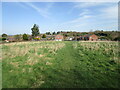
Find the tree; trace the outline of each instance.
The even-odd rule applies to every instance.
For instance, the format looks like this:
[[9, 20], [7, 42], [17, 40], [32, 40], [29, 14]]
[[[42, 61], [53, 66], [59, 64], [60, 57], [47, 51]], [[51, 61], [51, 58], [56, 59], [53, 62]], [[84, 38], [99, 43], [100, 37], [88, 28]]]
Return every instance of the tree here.
[[7, 34], [3, 33], [5, 34], [2, 34], [2, 37], [7, 37]]
[[80, 33], [76, 33], [76, 36], [80, 36], [81, 34]]
[[63, 34], [63, 36], [68, 37], [70, 35], [66, 33], [67, 34]]
[[39, 30], [39, 26], [35, 24], [34, 25], [32, 29], [31, 27], [32, 33], [33, 38], [34, 37], [39, 35], [40, 34]]
[[53, 32], [52, 34], [55, 35], [57, 33]]
[[104, 40], [109, 40], [109, 38], [105, 36], [100, 36], [99, 39]]
[[76, 36], [75, 32], [73, 35], [74, 36]]
[[57, 34], [60, 34], [60, 31], [58, 31]]
[[120, 41], [120, 36], [117, 37], [113, 39], [116, 41]]
[[28, 40], [28, 35], [27, 34], [23, 34], [23, 40]]
[[51, 35], [51, 33], [50, 32], [46, 32], [46, 35]]
[[46, 38], [46, 36], [47, 35], [43, 34], [42, 38]]
[[86, 32], [82, 32], [81, 35], [85, 35], [89, 33]]

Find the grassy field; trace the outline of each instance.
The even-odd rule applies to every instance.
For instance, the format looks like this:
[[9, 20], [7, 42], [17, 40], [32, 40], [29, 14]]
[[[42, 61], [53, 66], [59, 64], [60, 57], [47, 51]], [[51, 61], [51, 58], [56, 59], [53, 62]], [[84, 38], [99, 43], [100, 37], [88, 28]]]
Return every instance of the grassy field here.
[[120, 82], [118, 81], [120, 73], [120, 63], [119, 59], [120, 55], [120, 52], [118, 48], [118, 42], [81, 42], [71, 41], [67, 42], [63, 41], [64, 42], [47, 41], [43, 41], [41, 42], [22, 42], [6, 44], [2, 45], [2, 70], [3, 80], [2, 84], [3, 88], [119, 88], [120, 86]]

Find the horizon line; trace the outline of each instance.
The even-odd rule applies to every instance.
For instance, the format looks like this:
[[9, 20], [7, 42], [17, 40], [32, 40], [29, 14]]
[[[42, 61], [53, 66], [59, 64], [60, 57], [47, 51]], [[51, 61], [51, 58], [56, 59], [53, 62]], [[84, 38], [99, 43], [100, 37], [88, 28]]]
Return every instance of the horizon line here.
[[[120, 32], [119, 30], [108, 30], [110, 31], [106, 30], [97, 30], [93, 31], [81, 31], [82, 32], [80, 33], [87, 32], [93, 32], [97, 31], [110, 32], [115, 31]], [[0, 34], [1, 37], [2, 34], [13, 35], [21, 35], [19, 34], [11, 34], [4, 33]], [[79, 31], [62, 31], [63, 32], [77, 32], [75, 33], [81, 32]], [[22, 34], [26, 34], [30, 35], [32, 34], [24, 33]], [[45, 34], [47, 32], [43, 33], [39, 33], [41, 34]], [[61, 32], [61, 31], [57, 31], [57, 32]], [[55, 32], [54, 30], [52, 33]], [[49, 32], [49, 31], [48, 30], [48, 32]]]

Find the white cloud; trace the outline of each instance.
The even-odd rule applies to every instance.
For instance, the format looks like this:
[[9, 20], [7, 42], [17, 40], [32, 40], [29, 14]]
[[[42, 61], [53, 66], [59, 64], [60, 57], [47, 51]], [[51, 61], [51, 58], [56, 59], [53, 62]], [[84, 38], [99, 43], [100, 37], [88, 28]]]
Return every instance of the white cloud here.
[[[28, 2], [26, 4], [31, 7], [35, 10], [42, 16], [46, 18], [49, 18], [50, 13], [48, 11], [48, 7], [47, 9], [43, 9], [39, 8], [33, 4]], [[50, 7], [49, 6], [49, 8], [50, 8]]]
[[92, 17], [93, 16], [87, 15], [83, 15], [83, 16], [73, 20], [63, 23], [61, 24], [71, 24], [82, 23], [86, 21], [88, 21], [86, 20]]
[[[62, 26], [63, 27], [64, 26], [64, 28], [63, 29], [66, 29], [69, 30], [72, 29], [72, 30], [75, 30], [79, 28], [80, 31], [82, 29], [82, 30], [85, 30], [85, 29], [82, 28], [86, 28], [86, 27], [89, 27], [89, 25], [91, 25], [90, 20], [91, 20], [92, 16], [89, 15], [82, 15], [82, 16], [80, 16], [80, 17], [73, 20], [61, 24], [60, 26]], [[87, 29], [86, 30], [87, 30]]]
[[114, 19], [118, 19], [118, 6], [116, 5], [117, 6], [112, 6], [107, 8], [103, 8], [101, 11], [101, 15], [100, 16], [104, 18], [105, 16], [105, 18]]
[[[91, 15], [91, 11], [87, 9], [82, 9], [84, 10], [81, 9], [82, 12], [77, 16], [79, 17], [75, 19], [64, 23], [62, 24], [73, 24], [86, 22], [86, 21], [94, 16]], [[69, 13], [73, 13], [71, 12], [73, 11], [69, 12]], [[79, 25], [74, 25], [77, 26]]]
[[16, 4], [17, 4], [21, 7], [25, 9], [29, 9], [28, 8], [25, 4], [24, 6], [24, 3], [20, 2], [16, 2]]
[[75, 3], [74, 9], [75, 8], [81, 8], [79, 9], [83, 8], [87, 8], [97, 6], [103, 5], [103, 2], [98, 2], [100, 3], [96, 2], [84, 2], [80, 3]]
[[[117, 22], [118, 18], [117, 20], [118, 16], [118, 7], [116, 3], [96, 3], [98, 4], [92, 3], [78, 3], [79, 5], [79, 7], [75, 5], [74, 7], [80, 9], [78, 10], [83, 11], [79, 14], [78, 18], [75, 19], [67, 22], [66, 23], [62, 23], [67, 26], [69, 25], [68, 29], [70, 28], [75, 29], [79, 28], [78, 29], [83, 31], [85, 30], [87, 31], [91, 29], [97, 30], [96, 29], [112, 30], [114, 30], [118, 27]], [[95, 7], [95, 6], [99, 6], [99, 8], [96, 7], [95, 10], [94, 8], [92, 9], [88, 8], [91, 7]], [[86, 6], [83, 5], [88, 5]]]
[[[97, 30], [95, 29], [111, 30], [116, 30], [118, 26], [117, 24], [118, 12], [118, 8], [117, 3], [100, 3], [94, 4], [96, 3], [92, 4], [86, 3], [86, 5], [89, 4], [89, 5], [79, 9], [81, 10], [79, 11], [83, 11], [78, 15], [78, 18], [71, 20], [67, 22], [63, 23], [59, 26], [61, 26], [61, 29], [65, 29], [70, 30], [70, 29], [75, 30], [77, 29], [83, 31], [88, 31], [92, 29]], [[89, 9], [89, 7], [95, 7], [96, 5], [97, 7], [95, 8], [96, 10], [94, 11], [94, 8], [92, 9]], [[100, 7], [98, 8], [97, 8], [98, 6]], [[85, 3], [84, 4], [85, 6]]]
[[84, 9], [79, 15], [79, 16], [90, 15], [91, 13], [91, 11], [87, 9]]
[[[39, 15], [43, 16], [45, 18], [51, 18], [49, 17], [50, 15], [49, 9], [53, 6], [54, 3], [50, 3], [48, 4], [43, 8], [44, 7], [41, 8], [35, 5], [31, 2], [17, 2], [18, 5], [25, 9], [29, 9], [28, 6], [32, 8], [37, 12], [39, 13]], [[28, 1], [29, 1], [30, 0], [28, 0]], [[25, 6], [25, 4], [26, 4], [26, 5]]]
[[[53, 24], [53, 28], [60, 29], [58, 28], [63, 29], [65, 29], [70, 30], [68, 29], [76, 30], [77, 28], [83, 30], [87, 30], [85, 31], [92, 29], [98, 29], [102, 28], [105, 29], [105, 28], [109, 29], [116, 28], [117, 26], [116, 20], [117, 20], [118, 11], [117, 4], [116, 5], [111, 3], [112, 4], [106, 3], [94, 3], [87, 2], [83, 3], [75, 3], [75, 4], [74, 8], [83, 12], [79, 13], [77, 18], [61, 24], [59, 24], [59, 27], [54, 25]], [[32, 3], [30, 3], [26, 2], [26, 4], [30, 7], [31, 7], [36, 11], [42, 16], [46, 18], [50, 18], [48, 17], [52, 14], [50, 14], [49, 10], [52, 6], [52, 3], [50, 6], [49, 4], [44, 8], [40, 8], [40, 7], [35, 5]], [[92, 9], [89, 7], [95, 7], [96, 11], [95, 13], [94, 8]], [[99, 7], [99, 8], [96, 7], [100, 6]], [[24, 6], [23, 7], [24, 9]]]

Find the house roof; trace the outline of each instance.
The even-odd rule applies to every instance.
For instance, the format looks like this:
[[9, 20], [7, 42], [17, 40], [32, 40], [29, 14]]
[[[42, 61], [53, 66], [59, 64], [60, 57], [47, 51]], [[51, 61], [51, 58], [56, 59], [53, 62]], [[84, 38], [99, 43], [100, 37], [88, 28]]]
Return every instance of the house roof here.
[[84, 37], [89, 37], [93, 35], [96, 35], [94, 34], [86, 34], [88, 35], [84, 35]]
[[55, 37], [55, 35], [46, 35], [46, 37]]
[[57, 34], [59, 35], [55, 35], [58, 36], [64, 36], [60, 34]]

